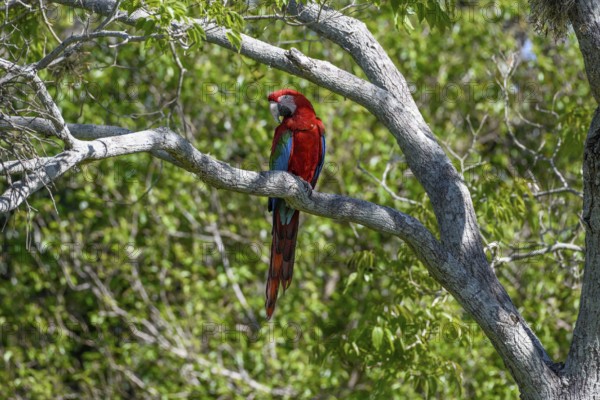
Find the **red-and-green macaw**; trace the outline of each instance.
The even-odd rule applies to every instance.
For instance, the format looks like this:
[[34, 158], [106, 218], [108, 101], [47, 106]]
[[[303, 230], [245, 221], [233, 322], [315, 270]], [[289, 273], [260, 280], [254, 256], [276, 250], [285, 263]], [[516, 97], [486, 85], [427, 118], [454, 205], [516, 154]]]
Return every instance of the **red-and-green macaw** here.
[[[282, 89], [269, 94], [270, 110], [277, 122], [281, 121], [280, 125], [276, 128], [271, 148], [270, 169], [286, 171], [298, 176], [307, 182], [314, 188], [323, 166], [325, 153], [325, 130], [321, 120], [317, 117], [312, 105], [305, 96], [296, 91], [289, 89]], [[266, 288], [266, 309], [267, 319], [270, 319], [274, 311], [280, 283], [285, 291], [290, 285], [292, 278], [299, 219], [299, 211], [288, 206], [283, 199], [269, 198], [268, 208], [273, 214], [271, 256]]]

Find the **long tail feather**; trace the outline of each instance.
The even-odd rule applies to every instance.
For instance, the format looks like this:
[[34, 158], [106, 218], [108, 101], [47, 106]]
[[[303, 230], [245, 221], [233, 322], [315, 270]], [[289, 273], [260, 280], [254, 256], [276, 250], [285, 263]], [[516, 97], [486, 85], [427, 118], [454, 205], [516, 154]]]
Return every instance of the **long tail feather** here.
[[282, 221], [279, 207], [286, 207], [285, 203], [282, 202], [274, 209], [271, 251], [271, 257], [266, 288], [266, 306], [267, 319], [270, 319], [274, 311], [278, 294], [280, 283], [283, 287], [284, 291], [290, 286], [292, 279], [299, 220], [299, 211], [294, 211], [291, 218], [287, 224]]

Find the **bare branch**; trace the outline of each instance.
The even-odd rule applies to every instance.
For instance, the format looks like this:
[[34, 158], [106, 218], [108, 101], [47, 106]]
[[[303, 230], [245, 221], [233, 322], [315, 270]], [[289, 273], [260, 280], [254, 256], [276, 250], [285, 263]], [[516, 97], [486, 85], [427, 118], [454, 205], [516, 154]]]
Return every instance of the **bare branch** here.
[[[23, 128], [31, 130], [47, 136], [55, 136], [55, 130], [53, 125], [50, 120], [41, 118], [12, 116], [5, 116], [0, 114], [0, 131], [19, 128]], [[84, 124], [75, 124], [69, 123], [67, 125], [72, 134], [78, 139], [83, 140], [90, 140], [132, 133], [132, 131], [121, 127], [115, 126]]]
[[582, 247], [569, 243], [557, 243], [540, 249], [524, 252], [519, 252], [510, 256], [506, 257], [497, 258], [493, 263], [494, 266], [519, 260], [531, 258], [539, 256], [544, 254], [557, 252], [562, 250], [566, 250], [583, 253], [585, 251]]
[[543, 191], [533, 193], [533, 196], [537, 198], [561, 193], [570, 193], [575, 195], [581, 198], [583, 198], [583, 193], [574, 189], [570, 187], [564, 187], [560, 188]]
[[[28, 129], [47, 136], [55, 136], [55, 130], [53, 125], [50, 120], [41, 118], [10, 116], [2, 116], [0, 113], [0, 131], [12, 129]], [[68, 123], [67, 126], [71, 133], [76, 139], [83, 140], [92, 140], [117, 136], [133, 133], [131, 130], [116, 126], [85, 124], [78, 124]], [[150, 153], [156, 157], [169, 162], [175, 165], [180, 166], [177, 160], [176, 160], [163, 150], [155, 150]], [[9, 170], [15, 173], [21, 172], [14, 166]], [[8, 169], [4, 167], [0, 171]]]
[[386, 181], [386, 177], [391, 167], [391, 162], [386, 163], [386, 168], [382, 177], [382, 179], [380, 179], [375, 176], [370, 172], [363, 167], [361, 163], [361, 159], [360, 154], [357, 163], [357, 168], [366, 175], [370, 178], [376, 182], [395, 200], [413, 205], [419, 205], [420, 203], [414, 200], [409, 199], [398, 195], [388, 186]]
[[99, 31], [97, 32], [86, 33], [81, 35], [74, 35], [64, 40], [48, 54], [38, 62], [34, 64], [34, 69], [38, 71], [47, 67], [71, 46], [75, 44], [93, 40], [99, 38], [104, 38], [109, 37], [122, 39], [123, 42], [118, 45], [130, 42], [139, 42], [147, 40], [151, 38], [161, 38], [165, 35], [156, 34], [144, 36], [139, 36], [131, 35], [123, 31]]
[[[370, 82], [363, 80], [348, 72], [335, 66], [328, 62], [307, 57], [294, 48], [288, 51], [249, 36], [241, 34], [242, 44], [240, 53], [257, 61], [311, 81], [321, 86], [353, 100], [371, 110], [378, 110], [389, 96], [387, 92], [378, 88]], [[195, 22], [201, 25], [205, 31], [207, 42], [212, 43], [233, 51], [239, 51], [228, 39], [226, 29], [215, 24], [204, 20], [196, 20]], [[115, 0], [57, 0], [52, 2], [98, 12], [103, 15], [107, 15], [114, 8]], [[117, 19], [131, 25], [148, 14], [141, 10], [132, 15], [119, 11]], [[181, 31], [189, 28], [184, 26], [175, 26], [174, 30]]]
[[51, 157], [41, 157], [36, 159], [24, 160], [17, 160], [4, 162], [0, 162], [0, 173], [12, 174], [16, 174], [33, 171], [44, 168], [48, 164], [55, 158]]
[[0, 58], [0, 68], [5, 69], [8, 74], [1, 80], [6, 81], [17, 76], [22, 76], [28, 79], [31, 85], [35, 90], [38, 97], [52, 118], [51, 122], [55, 129], [56, 136], [64, 142], [67, 149], [73, 148], [79, 141], [72, 136], [66, 124], [58, 107], [49, 93], [44, 83], [37, 74], [35, 68], [29, 67], [23, 67], [9, 61]]
[[253, 325], [257, 325], [258, 321], [254, 313], [248, 303], [239, 284], [236, 282], [234, 273], [231, 267], [230, 261], [217, 224], [213, 222], [207, 229], [213, 233], [214, 241], [221, 256], [222, 263], [229, 281], [239, 302], [243, 308], [249, 320]]
[[31, 10], [32, 6], [23, 1], [19, 0], [4, 0], [4, 5], [0, 6], [0, 11], [7, 11], [11, 8], [17, 6], [18, 6], [24, 7]]
[[85, 158], [85, 154], [71, 150], [67, 150], [48, 160], [39, 168], [28, 174], [23, 179], [12, 184], [10, 188], [3, 193], [0, 197], [0, 213], [6, 213], [16, 208], [20, 205], [32, 194], [43, 187], [51, 183], [70, 169], [81, 162]]

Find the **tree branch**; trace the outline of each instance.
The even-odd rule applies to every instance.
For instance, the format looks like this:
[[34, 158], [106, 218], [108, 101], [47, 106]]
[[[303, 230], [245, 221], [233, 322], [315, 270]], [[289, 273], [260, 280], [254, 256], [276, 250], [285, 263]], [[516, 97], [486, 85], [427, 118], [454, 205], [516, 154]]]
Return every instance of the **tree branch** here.
[[123, 40], [122, 44], [130, 42], [138, 42], [153, 38], [160, 38], [164, 35], [157, 34], [145, 36], [135, 36], [122, 31], [100, 31], [96, 32], [87, 33], [80, 35], [74, 35], [69, 37], [63, 41], [48, 54], [38, 62], [34, 64], [34, 68], [38, 71], [47, 67], [72, 45], [96, 39], [109, 37], [114, 38], [118, 38]]
[[293, 207], [305, 212], [338, 220], [357, 223], [378, 231], [395, 235], [404, 240], [412, 246], [421, 260], [428, 265], [440, 265], [446, 262], [445, 252], [430, 232], [416, 219], [400, 212], [365, 201], [337, 195], [319, 193], [310, 189], [307, 183], [289, 173], [277, 171], [256, 172], [239, 169], [217, 160], [197, 150], [184, 138], [165, 128], [160, 128], [88, 141], [80, 149], [66, 151], [48, 160], [42, 168], [16, 184], [0, 197], [0, 212], [7, 212], [17, 207], [30, 195], [44, 185], [53, 181], [69, 169], [85, 161], [98, 160], [135, 153], [162, 151], [167, 153], [183, 168], [198, 175], [200, 179], [217, 188], [255, 195], [284, 198]]
[[[43, 118], [33, 117], [7, 116], [0, 114], [0, 130], [19, 129], [28, 129], [47, 136], [55, 136], [55, 129], [51, 121]], [[116, 126], [111, 126], [88, 124], [78, 124], [68, 123], [67, 125], [72, 134], [78, 139], [83, 140], [90, 140], [132, 133], [132, 131], [128, 129]]]
[[396, 139], [406, 158], [408, 165], [429, 196], [439, 225], [441, 239], [444, 246], [458, 258], [467, 260], [478, 268], [486, 268], [487, 263], [470, 194], [460, 175], [452, 165], [416, 106], [404, 77], [363, 22], [351, 17], [345, 16], [333, 9], [313, 3], [302, 5], [292, 0], [287, 10], [315, 32], [337, 44], [349, 53], [365, 73], [371, 82], [386, 92], [387, 99], [375, 109], [365, 106], [384, 123]]
[[517, 252], [511, 256], [503, 257], [498, 258], [494, 260], [493, 265], [496, 266], [507, 263], [519, 260], [526, 259], [546, 254], [551, 253], [557, 252], [562, 250], [566, 250], [583, 253], [584, 249], [579, 246], [569, 243], [555, 243], [555, 244], [544, 247], [540, 249], [523, 252]]
[[21, 174], [19, 173], [34, 171], [43, 168], [51, 162], [55, 158], [51, 157], [41, 157], [36, 159], [24, 160], [16, 160], [12, 161], [0, 162], [0, 173], [11, 174]]
[[7, 70], [7, 75], [3, 77], [0, 86], [5, 82], [18, 76], [22, 76], [29, 80], [31, 86], [35, 89], [37, 96], [52, 118], [51, 122], [55, 129], [55, 135], [64, 142], [67, 149], [72, 148], [77, 145], [78, 140], [72, 136], [66, 124], [58, 107], [49, 93], [44, 83], [38, 75], [35, 69], [30, 66], [24, 67], [4, 59], [0, 58], [0, 68]]
[[[46, 119], [34, 117], [6, 116], [0, 114], [0, 131], [14, 129], [28, 129], [47, 136], [55, 136], [55, 129], [51, 121]], [[68, 123], [67, 126], [71, 134], [78, 140], [92, 140], [123, 135], [133, 133], [128, 129], [116, 126]], [[181, 166], [177, 161], [167, 153], [161, 150], [154, 150], [149, 153], [156, 157], [176, 165]], [[16, 165], [7, 168], [8, 162], [6, 167], [0, 166], [0, 171], [6, 171], [9, 173], [18, 173], [28, 168], [22, 167], [20, 171]], [[40, 159], [28, 160], [35, 163]], [[32, 164], [23, 164], [27, 166]]]
[[84, 159], [85, 155], [77, 151], [71, 150], [67, 150], [46, 161], [41, 167], [26, 175], [23, 179], [12, 184], [0, 197], [0, 213], [6, 213], [16, 208], [24, 202], [31, 195], [38, 190], [54, 181], [70, 169], [78, 164]]

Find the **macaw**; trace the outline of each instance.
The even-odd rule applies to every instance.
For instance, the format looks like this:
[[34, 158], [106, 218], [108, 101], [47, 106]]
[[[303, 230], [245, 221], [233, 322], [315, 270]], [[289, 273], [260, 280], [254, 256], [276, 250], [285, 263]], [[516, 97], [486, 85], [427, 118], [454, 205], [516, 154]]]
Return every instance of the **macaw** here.
[[[289, 89], [282, 89], [268, 95], [271, 113], [279, 125], [275, 130], [271, 149], [270, 164], [270, 170], [277, 170], [286, 171], [298, 176], [310, 184], [314, 188], [323, 166], [325, 154], [325, 131], [322, 121], [316, 115], [312, 104], [299, 92]], [[271, 318], [274, 311], [279, 289], [280, 282], [285, 292], [291, 283], [292, 278], [299, 219], [299, 212], [287, 205], [283, 199], [269, 197], [268, 210], [273, 213], [271, 253], [270, 263], [266, 287], [266, 307], [267, 321]]]

